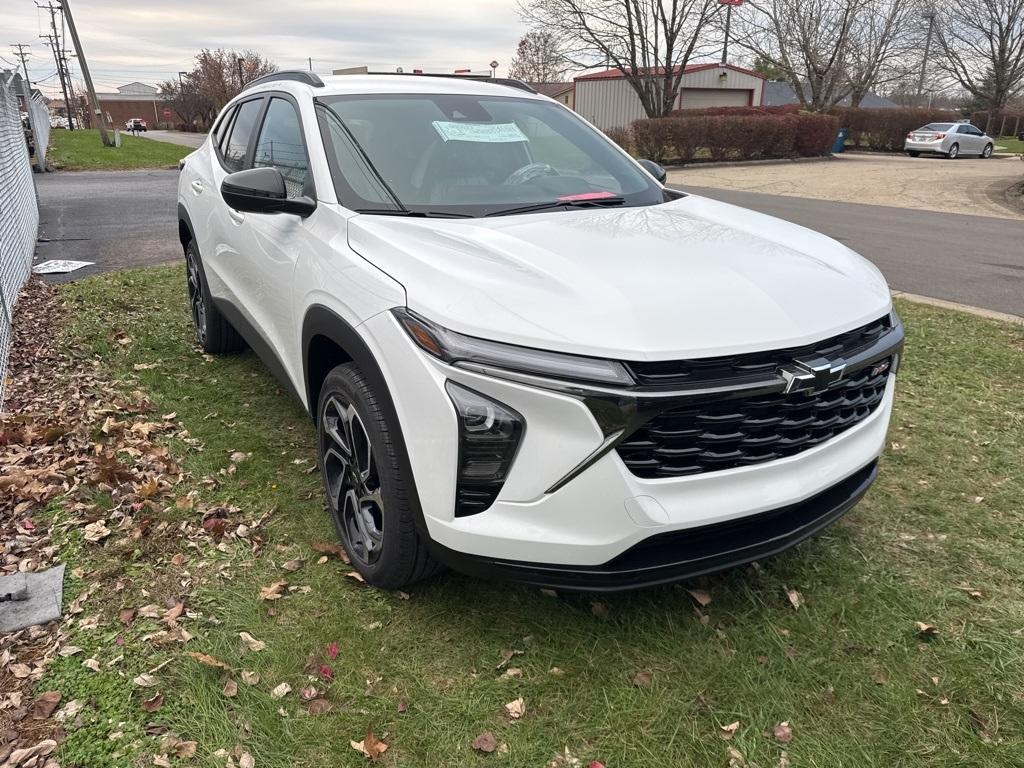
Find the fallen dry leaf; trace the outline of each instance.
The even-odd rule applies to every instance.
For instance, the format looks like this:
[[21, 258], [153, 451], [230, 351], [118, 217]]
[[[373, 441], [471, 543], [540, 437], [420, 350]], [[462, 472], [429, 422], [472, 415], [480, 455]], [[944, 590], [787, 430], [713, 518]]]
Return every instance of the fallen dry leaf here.
[[729, 724], [720, 726], [719, 735], [725, 740], [731, 739], [738, 729], [740, 724], [739, 721], [735, 721]]
[[252, 686], [257, 685], [260, 680], [259, 674], [253, 671], [243, 670], [241, 673], [241, 678], [247, 685]]
[[223, 689], [223, 696], [231, 698], [237, 696], [238, 689], [238, 685], [233, 679], [229, 678], [225, 683]]
[[87, 541], [94, 542], [98, 542], [110, 536], [112, 532], [105, 526], [105, 520], [98, 520], [85, 526], [83, 530], [83, 536]]
[[322, 715], [331, 711], [332, 705], [325, 699], [315, 699], [309, 703], [307, 710], [310, 715]]
[[168, 754], [160, 754], [158, 755], [154, 755], [151, 763], [159, 768], [171, 768], [171, 763]]
[[350, 562], [346, 552], [340, 544], [317, 541], [314, 541], [310, 546], [315, 551], [324, 555], [333, 555], [347, 564]]
[[705, 607], [712, 602], [712, 597], [707, 591], [698, 589], [686, 589], [687, 593], [695, 600], [700, 607]]
[[357, 571], [347, 571], [344, 575], [356, 581], [361, 583], [365, 583], [364, 577]]
[[789, 602], [796, 611], [803, 605], [803, 599], [801, 593], [796, 590], [792, 590], [784, 588]]
[[99, 672], [101, 668], [99, 661], [94, 658], [90, 658], [85, 660], [82, 665], [87, 668], [94, 672]]
[[180, 741], [174, 746], [174, 751], [177, 757], [184, 759], [192, 758], [196, 753], [198, 745], [197, 741]]
[[525, 713], [526, 708], [523, 697], [520, 697], [510, 702], [509, 702], [504, 705], [505, 710], [509, 718], [513, 720], [519, 720]]
[[255, 639], [252, 635], [247, 632], [240, 632], [239, 636], [247, 649], [257, 652], [264, 650], [266, 646], [266, 642]]
[[339, 646], [337, 642], [328, 643], [325, 649], [328, 658], [332, 660], [336, 659], [340, 651]]
[[153, 675], [148, 673], [143, 673], [136, 677], [133, 682], [136, 686], [143, 687], [154, 687], [157, 683]]
[[119, 611], [119, 621], [125, 626], [130, 626], [135, 619], [136, 609], [132, 608], [127, 608]]
[[61, 699], [62, 694], [57, 691], [48, 691], [39, 695], [33, 704], [32, 715], [33, 719], [46, 719], [50, 717], [57, 707]]
[[368, 728], [363, 740], [358, 742], [354, 741], [349, 741], [352, 748], [361, 753], [372, 761], [376, 762], [383, 753], [387, 750], [389, 745], [382, 740], [374, 736], [372, 729]]
[[605, 602], [593, 601], [591, 604], [591, 612], [595, 617], [602, 618], [606, 618], [609, 613], [609, 607]]
[[497, 748], [498, 744], [497, 739], [491, 731], [487, 730], [477, 736], [472, 743], [472, 748], [477, 751], [488, 754], [494, 752]]
[[304, 564], [304, 560], [300, 559], [293, 559], [283, 563], [281, 567], [285, 570], [292, 572], [300, 570]]
[[287, 682], [282, 682], [271, 691], [271, 697], [275, 699], [281, 699], [291, 692], [292, 688]]
[[184, 603], [180, 601], [175, 601], [174, 605], [165, 611], [161, 620], [169, 626], [174, 626], [184, 611]]
[[247, 752], [241, 752], [238, 758], [238, 764], [239, 768], [255, 768], [256, 764], [252, 755]]
[[164, 699], [163, 695], [159, 691], [152, 696], [152, 697], [141, 702], [140, 707], [145, 711], [151, 713], [157, 711], [162, 707]]
[[188, 652], [187, 655], [204, 665], [221, 669], [230, 670], [229, 666], [223, 662], [212, 656], [204, 653], [196, 652]]
[[915, 621], [915, 625], [918, 635], [926, 639], [934, 638], [938, 634], [938, 630], [934, 625], [919, 621]]
[[652, 681], [652, 673], [649, 671], [638, 671], [632, 676], [631, 681], [632, 685], [636, 687], [647, 687], [651, 685]]
[[287, 586], [287, 582], [283, 581], [279, 581], [263, 587], [260, 589], [259, 598], [265, 601], [272, 601], [280, 599], [283, 597], [282, 591]]
[[789, 743], [792, 740], [793, 736], [792, 728], [786, 720], [776, 725], [773, 730], [773, 735], [776, 741], [783, 744]]

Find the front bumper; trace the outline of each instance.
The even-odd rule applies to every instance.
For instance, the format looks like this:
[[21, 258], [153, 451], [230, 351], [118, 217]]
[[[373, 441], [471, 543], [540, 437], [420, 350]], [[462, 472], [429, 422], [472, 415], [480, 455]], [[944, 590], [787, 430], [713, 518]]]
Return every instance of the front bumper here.
[[[889, 375], [881, 403], [867, 418], [832, 439], [791, 456], [758, 464], [681, 477], [643, 478], [631, 473], [615, 450], [600, 452], [608, 438], [583, 398], [442, 363], [420, 351], [389, 313], [382, 313], [363, 324], [394, 398], [423, 514], [423, 528], [440, 558], [460, 570], [496, 573], [521, 580], [586, 589], [628, 588], [667, 581], [756, 559], [785, 549], [824, 527], [856, 502], [874, 477], [874, 465], [883, 448], [892, 407], [895, 377]], [[495, 503], [484, 512], [466, 517], [454, 517], [457, 463], [456, 416], [444, 387], [449, 379], [511, 407], [525, 417], [526, 429], [515, 463]], [[892, 347], [878, 351], [877, 355], [898, 355], [902, 340], [902, 327]], [[707, 549], [703, 555], [686, 552], [697, 540]], [[746, 544], [727, 542], [741, 528]]]
[[609, 562], [595, 566], [522, 562], [474, 556], [437, 546], [434, 554], [452, 569], [483, 578], [503, 578], [544, 587], [582, 591], [620, 591], [669, 583], [727, 569], [776, 555], [813, 536], [838, 519], [861, 499], [877, 476], [877, 462], [873, 462], [841, 482], [802, 502], [735, 520], [655, 535], [635, 545]]

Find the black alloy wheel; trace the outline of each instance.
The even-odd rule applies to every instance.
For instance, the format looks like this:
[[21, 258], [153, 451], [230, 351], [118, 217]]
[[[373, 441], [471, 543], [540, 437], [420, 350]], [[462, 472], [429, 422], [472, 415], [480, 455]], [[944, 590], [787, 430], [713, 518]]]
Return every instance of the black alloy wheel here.
[[324, 407], [320, 450], [330, 512], [337, 529], [349, 545], [350, 555], [364, 565], [372, 566], [378, 561], [384, 544], [383, 521], [384, 503], [376, 459], [367, 431], [355, 407], [331, 395]]

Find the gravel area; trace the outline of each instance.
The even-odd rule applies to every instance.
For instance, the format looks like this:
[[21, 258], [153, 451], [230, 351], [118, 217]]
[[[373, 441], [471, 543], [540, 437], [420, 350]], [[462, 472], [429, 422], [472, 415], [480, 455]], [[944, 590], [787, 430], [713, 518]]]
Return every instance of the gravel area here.
[[738, 190], [778, 195], [1015, 219], [1024, 218], [1024, 210], [1010, 201], [1006, 191], [1024, 179], [1024, 164], [1019, 157], [987, 159], [964, 158], [954, 161], [929, 157], [913, 158], [897, 155], [876, 155], [847, 153], [826, 161], [810, 163], [789, 163], [724, 167], [696, 166], [669, 171], [669, 182], [674, 185]]

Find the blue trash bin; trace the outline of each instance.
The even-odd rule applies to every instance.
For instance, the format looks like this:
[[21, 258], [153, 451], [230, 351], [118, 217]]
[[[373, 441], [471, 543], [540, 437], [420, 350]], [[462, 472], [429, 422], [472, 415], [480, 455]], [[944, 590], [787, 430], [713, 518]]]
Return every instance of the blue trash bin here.
[[837, 137], [831, 149], [832, 153], [840, 153], [844, 151], [844, 147], [845, 141], [849, 133], [849, 129], [845, 128], [841, 128], [838, 133]]

